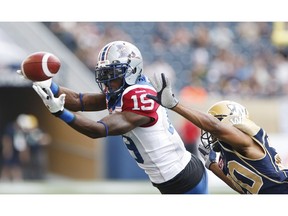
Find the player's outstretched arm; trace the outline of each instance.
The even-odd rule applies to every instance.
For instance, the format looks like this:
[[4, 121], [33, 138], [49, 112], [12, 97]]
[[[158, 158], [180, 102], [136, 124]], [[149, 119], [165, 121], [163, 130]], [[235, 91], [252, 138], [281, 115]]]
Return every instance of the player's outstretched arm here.
[[81, 133], [91, 138], [96, 138], [105, 137], [109, 135], [120, 135], [125, 133], [135, 128], [136, 127], [150, 123], [151, 118], [146, 116], [141, 115], [131, 112], [126, 112], [116, 113], [109, 115], [105, 117], [99, 121], [93, 121], [79, 114], [70, 111], [64, 107], [65, 104], [66, 94], [62, 93], [59, 97], [55, 97], [50, 88], [41, 88], [39, 85], [33, 84], [33, 88], [40, 97], [45, 105], [52, 114], [62, 120], [66, 123], [71, 127]]
[[33, 86], [32, 86], [35, 91], [40, 97], [47, 108], [53, 115], [59, 118], [66, 123], [79, 132], [89, 137], [94, 138], [104, 137], [109, 135], [109, 128], [107, 124], [105, 122], [101, 121], [95, 122], [80, 115], [76, 113], [74, 113], [64, 108], [66, 94], [62, 93], [59, 97], [55, 97], [53, 93], [50, 88], [43, 88], [37, 84], [33, 84]]
[[106, 96], [102, 93], [79, 93], [67, 88], [61, 86], [57, 95], [66, 94], [65, 103], [65, 108], [67, 108], [67, 109], [75, 112], [80, 111], [99, 111], [107, 109], [106, 104]]
[[166, 77], [162, 72], [160, 77], [160, 75], [155, 73], [153, 78], [150, 80], [152, 85], [156, 89], [157, 93], [157, 95], [151, 95], [149, 93], [146, 97], [154, 100], [158, 103], [165, 107], [170, 109], [182, 116], [193, 123], [198, 127], [206, 131], [212, 132], [219, 128], [218, 125], [221, 122], [215, 118], [204, 113], [196, 110], [187, 108], [180, 103], [179, 102], [172, 92], [171, 83], [167, 77]]
[[[194, 124], [201, 129], [210, 133], [216, 138], [229, 144], [240, 153], [249, 152], [255, 152], [255, 149], [251, 147], [256, 145], [249, 135], [244, 133], [239, 129], [235, 127], [231, 124], [226, 124], [220, 121], [215, 117], [209, 114], [193, 109], [187, 107], [180, 103], [175, 98], [172, 92], [170, 83], [163, 73], [161, 75], [155, 73], [153, 78], [151, 80], [152, 85], [153, 85], [157, 92], [157, 95], [147, 95], [147, 97], [152, 99], [164, 106], [172, 110], [188, 120]], [[256, 156], [260, 157], [262, 153], [260, 151]], [[255, 157], [255, 153], [253, 155], [249, 154], [251, 156]]]
[[[50, 89], [55, 97], [57, 97], [62, 94], [66, 94], [65, 101], [65, 107], [69, 110], [77, 112], [78, 111], [98, 111], [106, 109], [106, 98], [104, 94], [100, 93], [82, 93], [74, 92], [73, 90], [60, 86], [50, 78], [46, 80], [42, 81], [34, 81], [33, 84], [34, 86], [38, 86], [42, 88], [43, 89]], [[21, 70], [16, 70], [17, 74], [23, 79], [28, 79], [26, 78]]]

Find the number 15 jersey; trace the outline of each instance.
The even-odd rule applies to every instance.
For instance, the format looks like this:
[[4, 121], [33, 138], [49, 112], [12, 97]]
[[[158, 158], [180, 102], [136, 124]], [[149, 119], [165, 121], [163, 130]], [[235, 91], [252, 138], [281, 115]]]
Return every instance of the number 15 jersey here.
[[153, 100], [146, 97], [147, 94], [157, 95], [155, 90], [149, 83], [144, 76], [140, 78], [139, 83], [128, 87], [125, 89], [115, 107], [109, 110], [112, 112], [130, 112], [149, 117], [154, 120], [151, 123], [138, 127], [121, 136], [130, 154], [136, 161], [139, 167], [143, 169], [149, 177], [152, 182], [157, 184], [165, 182], [173, 178], [182, 171], [191, 159], [191, 154], [186, 150], [183, 142], [178, 133], [168, 119], [167, 110]]

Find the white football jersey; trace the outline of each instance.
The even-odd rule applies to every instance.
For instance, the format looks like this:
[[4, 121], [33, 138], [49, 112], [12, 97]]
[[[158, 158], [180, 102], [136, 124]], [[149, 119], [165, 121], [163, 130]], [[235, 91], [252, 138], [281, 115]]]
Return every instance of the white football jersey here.
[[182, 171], [191, 159], [191, 154], [186, 150], [183, 142], [178, 133], [168, 119], [167, 110], [153, 100], [146, 97], [147, 94], [156, 95], [156, 90], [145, 82], [145, 84], [138, 84], [130, 86], [125, 89], [121, 97], [121, 101], [118, 102], [113, 112], [118, 112], [127, 111], [150, 117], [155, 120], [151, 123], [138, 127], [123, 135], [123, 140], [127, 147], [131, 155], [142, 169], [147, 173], [151, 181], [158, 184], [170, 180]]

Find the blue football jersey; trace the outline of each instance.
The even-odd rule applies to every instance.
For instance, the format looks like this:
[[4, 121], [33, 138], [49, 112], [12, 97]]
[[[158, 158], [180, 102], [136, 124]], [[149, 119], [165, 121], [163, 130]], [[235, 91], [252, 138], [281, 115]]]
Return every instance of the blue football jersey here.
[[252, 137], [258, 144], [262, 146], [265, 152], [265, 156], [260, 159], [250, 159], [243, 156], [234, 150], [228, 145], [222, 142], [220, 143], [221, 149], [219, 164], [223, 171], [232, 181], [236, 187], [238, 189], [244, 193], [249, 194], [288, 194], [288, 169], [284, 169], [281, 163], [281, 159], [279, 155], [274, 148], [269, 145], [269, 139], [265, 131], [261, 128], [257, 134]]

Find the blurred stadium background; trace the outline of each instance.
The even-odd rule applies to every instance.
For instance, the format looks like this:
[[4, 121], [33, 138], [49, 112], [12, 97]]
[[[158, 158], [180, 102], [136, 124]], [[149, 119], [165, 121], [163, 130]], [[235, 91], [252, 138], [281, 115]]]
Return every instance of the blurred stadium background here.
[[[144, 72], [149, 76], [155, 72], [164, 71], [172, 79], [176, 95], [188, 105], [206, 111], [214, 102], [224, 99], [231, 99], [246, 105], [253, 120], [266, 129], [274, 146], [278, 149], [284, 164], [288, 165], [288, 147], [286, 143], [288, 128], [288, 93], [288, 23], [276, 22], [130, 22], [0, 22], [0, 95], [1, 99], [0, 114], [0, 136], [2, 137], [6, 126], [9, 122], [14, 121], [19, 114], [28, 113], [35, 115], [39, 121], [39, 126], [52, 137], [51, 143], [44, 149], [47, 160], [45, 178], [41, 179], [27, 179], [15, 182], [3, 179], [0, 183], [0, 193], [80, 193], [111, 194], [124, 193], [159, 194], [133, 160], [122, 143], [120, 137], [110, 137], [106, 139], [92, 140], [76, 132], [57, 119], [52, 117], [33, 90], [29, 81], [20, 79], [16, 72], [22, 61], [28, 54], [38, 51], [48, 51], [58, 56], [62, 60], [61, 72], [54, 78], [57, 83], [80, 92], [94, 92], [99, 90], [94, 80], [94, 69], [99, 49], [108, 42], [115, 40], [126, 40], [135, 44], [141, 50], [144, 60]], [[234, 193], [209, 172], [209, 182], [210, 192], [216, 194]], [[171, 118], [176, 128], [180, 128], [184, 120], [170, 112]], [[104, 116], [106, 112], [84, 114], [88, 117], [96, 120]], [[1, 168], [3, 158], [1, 153]]]

